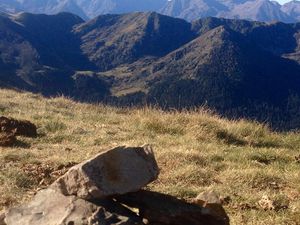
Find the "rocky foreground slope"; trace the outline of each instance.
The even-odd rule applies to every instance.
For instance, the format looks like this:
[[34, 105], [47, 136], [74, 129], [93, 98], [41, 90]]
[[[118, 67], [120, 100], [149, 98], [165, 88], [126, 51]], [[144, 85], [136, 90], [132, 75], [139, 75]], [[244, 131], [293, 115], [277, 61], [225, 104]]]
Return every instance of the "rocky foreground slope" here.
[[[297, 224], [300, 220], [300, 205], [299, 180], [300, 158], [299, 154], [300, 142], [298, 132], [282, 133], [271, 131], [267, 125], [244, 120], [232, 121], [220, 117], [204, 109], [178, 112], [173, 110], [167, 112], [151, 108], [119, 108], [79, 103], [66, 98], [45, 98], [40, 95], [0, 89], [0, 111], [2, 116], [31, 121], [37, 126], [37, 138], [17, 136], [17, 141], [10, 147], [0, 147], [0, 210], [15, 207], [30, 201], [40, 189], [45, 189], [74, 166], [93, 157], [101, 152], [121, 145], [132, 146], [141, 146], [148, 142], [154, 147], [157, 163], [160, 169], [160, 174], [158, 179], [147, 185], [147, 190], [170, 195], [188, 201], [197, 197], [198, 193], [207, 192], [213, 190], [221, 195], [222, 203], [233, 225]], [[150, 206], [156, 208], [159, 204], [151, 205]]]

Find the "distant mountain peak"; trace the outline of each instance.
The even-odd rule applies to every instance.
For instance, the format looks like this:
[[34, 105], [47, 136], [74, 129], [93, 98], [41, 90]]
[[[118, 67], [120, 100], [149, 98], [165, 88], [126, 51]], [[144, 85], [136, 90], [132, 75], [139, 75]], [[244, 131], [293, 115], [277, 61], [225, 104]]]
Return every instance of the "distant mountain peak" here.
[[221, 15], [225, 16], [223, 17], [241, 19], [255, 20], [268, 22], [269, 21], [275, 21], [294, 22], [295, 20], [294, 18], [290, 16], [286, 13], [281, 10], [281, 6], [278, 4], [268, 0], [254, 0], [252, 1], [248, 1], [242, 4], [237, 5], [230, 11]]
[[298, 21], [300, 21], [300, 1], [296, 0], [294, 0], [292, 1], [287, 3], [283, 5], [281, 9], [282, 9], [282, 11], [293, 17]]
[[9, 12], [14, 13], [22, 11], [36, 13], [55, 14], [59, 12], [66, 11], [76, 14], [85, 19], [89, 18], [93, 18], [103, 14], [119, 14], [136, 12], [140, 11], [145, 12], [153, 11], [174, 17], [182, 18], [190, 21], [208, 16], [243, 19], [262, 21], [272, 21], [276, 20], [284, 22], [289, 22], [300, 21], [300, 2], [296, 0], [287, 3], [282, 6], [277, 2], [270, 0], [121, 0], [35, 0], [1, 0], [0, 5], [0, 10], [4, 12]]

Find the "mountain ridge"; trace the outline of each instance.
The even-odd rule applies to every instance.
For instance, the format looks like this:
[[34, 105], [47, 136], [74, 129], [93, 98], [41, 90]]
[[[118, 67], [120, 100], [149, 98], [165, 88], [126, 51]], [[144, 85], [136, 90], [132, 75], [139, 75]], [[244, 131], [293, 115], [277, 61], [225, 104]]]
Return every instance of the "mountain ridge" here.
[[197, 19], [207, 17], [221, 17], [233, 19], [246, 19], [254, 21], [261, 21], [268, 22], [272, 21], [295, 22], [300, 20], [300, 1], [295, 0], [282, 5], [276, 2], [269, 0], [170, 0], [125, 0], [121, 1], [113, 0], [95, 0], [91, 1], [87, 0], [49, 0], [39, 1], [35, 0], [11, 1], [5, 1], [0, 4], [0, 10], [13, 13], [24, 11], [34, 13], [54, 14], [65, 11], [79, 15], [84, 19], [94, 18], [102, 14], [119, 14], [135, 12], [146, 12], [153, 11], [170, 16], [181, 18], [191, 21]]

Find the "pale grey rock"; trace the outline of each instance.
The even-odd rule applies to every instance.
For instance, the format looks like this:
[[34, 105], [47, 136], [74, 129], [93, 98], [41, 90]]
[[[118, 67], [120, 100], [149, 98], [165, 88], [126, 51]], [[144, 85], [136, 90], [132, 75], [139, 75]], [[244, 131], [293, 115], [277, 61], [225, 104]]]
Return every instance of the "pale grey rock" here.
[[52, 184], [52, 188], [58, 189], [60, 191], [65, 195], [74, 195], [84, 199], [102, 198], [115, 195], [124, 194], [130, 192], [137, 191], [151, 182], [158, 178], [159, 170], [152, 149], [148, 146], [144, 147], [139, 147], [133, 148], [119, 147], [100, 154], [93, 158], [71, 168], [67, 173]]
[[95, 204], [73, 196], [65, 196], [56, 190], [49, 188], [48, 189], [40, 191], [32, 200], [31, 202], [8, 210], [0, 218], [0, 224], [3, 225], [114, 225], [143, 225], [142, 221], [139, 218], [124, 207], [117, 203], [111, 200], [107, 200], [103, 203]]
[[222, 205], [222, 202], [220, 196], [216, 192], [212, 190], [208, 190], [201, 193], [195, 198], [191, 200], [191, 204], [192, 203], [196, 204], [204, 208], [203, 213], [206, 214], [212, 215], [214, 217], [224, 221], [227, 221], [229, 225], [229, 219], [227, 214]]
[[201, 201], [212, 204], [217, 204], [221, 205], [222, 204], [220, 198], [220, 197], [216, 192], [212, 190], [207, 190], [209, 191], [206, 191], [199, 193], [197, 197], [196, 196], [195, 201]]
[[132, 148], [120, 147], [101, 153], [95, 157], [71, 168], [67, 173], [56, 181], [48, 188], [37, 193], [31, 202], [22, 205], [18, 207], [12, 208], [4, 212], [0, 213], [0, 225], [102, 225], [143, 225], [142, 219], [134, 213], [108, 197], [138, 190], [157, 178], [159, 172], [152, 148], [150, 146]]
[[82, 199], [78, 199], [74, 196], [66, 196], [52, 189], [47, 189], [39, 192], [29, 204], [26, 204], [19, 207], [9, 209], [6, 213], [5, 223], [8, 225], [41, 225], [39, 224], [48, 225], [52, 225], [57, 224], [57, 225], [74, 224], [90, 224], [87, 222], [97, 216], [97, 212], [101, 209], [96, 206]]

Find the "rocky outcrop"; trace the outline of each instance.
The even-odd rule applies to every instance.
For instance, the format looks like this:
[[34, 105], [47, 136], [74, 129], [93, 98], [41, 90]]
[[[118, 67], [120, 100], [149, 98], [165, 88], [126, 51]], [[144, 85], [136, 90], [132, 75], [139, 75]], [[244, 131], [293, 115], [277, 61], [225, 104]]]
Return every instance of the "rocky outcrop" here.
[[60, 190], [65, 195], [74, 195], [83, 199], [88, 199], [101, 198], [128, 193], [129, 192], [137, 191], [149, 183], [157, 179], [159, 172], [157, 164], [152, 149], [148, 146], [144, 147], [139, 147], [133, 148], [119, 147], [100, 154], [95, 157], [84, 162], [72, 168], [63, 176], [56, 181], [52, 186], [52, 187]]
[[148, 146], [143, 147], [119, 147], [100, 154], [93, 158], [73, 167], [64, 175], [57, 180], [46, 189], [39, 192], [30, 202], [14, 208], [9, 209], [4, 212], [0, 213], [0, 225], [115, 225], [140, 225], [144, 224], [161, 225], [228, 225], [229, 221], [227, 216], [221, 217], [215, 215], [213, 211], [209, 208], [195, 204], [189, 203], [171, 196], [155, 192], [139, 190], [158, 177], [159, 170], [154, 155], [153, 150]]
[[29, 121], [25, 120], [18, 120], [1, 116], [0, 119], [0, 130], [3, 132], [15, 132], [15, 136], [36, 137], [37, 135], [37, 128], [34, 124]]

